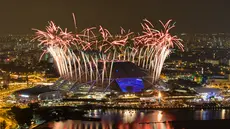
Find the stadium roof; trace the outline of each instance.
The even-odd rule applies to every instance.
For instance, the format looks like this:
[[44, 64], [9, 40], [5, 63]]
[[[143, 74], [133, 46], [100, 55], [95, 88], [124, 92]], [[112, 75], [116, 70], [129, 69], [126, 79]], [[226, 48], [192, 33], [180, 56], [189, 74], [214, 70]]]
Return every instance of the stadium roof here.
[[[113, 65], [112, 73], [111, 78], [136, 78], [143, 77], [147, 75], [144, 70], [143, 70], [139, 67], [133, 63], [131, 62], [121, 62], [117, 61], [119, 62], [114, 62]], [[101, 70], [103, 65], [101, 61], [99, 64], [99, 70], [100, 68]], [[111, 61], [109, 64], [110, 66]], [[109, 69], [108, 71], [110, 71]]]
[[221, 90], [216, 88], [212, 88], [198, 87], [200, 88], [196, 88], [196, 92], [201, 93], [211, 93], [211, 92], [215, 93], [219, 93], [220, 91]]
[[14, 92], [14, 94], [19, 94], [34, 95], [38, 95], [42, 93], [48, 92], [55, 91], [55, 90], [49, 88], [49, 86], [34, 86], [36, 87], [25, 89], [19, 90]]

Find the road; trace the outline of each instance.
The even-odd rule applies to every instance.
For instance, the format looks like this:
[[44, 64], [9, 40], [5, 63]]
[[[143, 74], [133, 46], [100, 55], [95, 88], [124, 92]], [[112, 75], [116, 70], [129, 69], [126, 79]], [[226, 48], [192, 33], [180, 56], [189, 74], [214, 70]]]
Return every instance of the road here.
[[17, 122], [14, 120], [15, 119], [11, 117], [13, 116], [9, 116], [7, 112], [8, 111], [11, 109], [0, 109], [0, 122], [1, 122], [5, 121], [6, 123], [6, 128], [4, 129], [16, 129], [18, 125], [17, 126]]
[[0, 91], [0, 122], [1, 122], [5, 121], [6, 123], [6, 129], [13, 129], [17, 128], [18, 124], [17, 123], [12, 116], [8, 115], [8, 110], [9, 112], [10, 108], [12, 105], [6, 103], [7, 97], [15, 91], [22, 89], [24, 89], [29, 87], [31, 86], [28, 86], [24, 84], [25, 85], [14, 85], [9, 88], [10, 89]]

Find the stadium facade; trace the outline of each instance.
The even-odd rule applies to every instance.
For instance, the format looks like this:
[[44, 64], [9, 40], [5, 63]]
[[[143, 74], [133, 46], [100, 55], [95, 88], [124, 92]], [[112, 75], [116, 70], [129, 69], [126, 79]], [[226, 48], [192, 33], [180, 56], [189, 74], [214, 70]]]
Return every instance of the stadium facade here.
[[61, 91], [52, 89], [48, 86], [44, 86], [40, 85], [32, 88], [24, 89], [16, 91], [12, 94], [12, 96], [16, 101], [24, 103], [31, 102], [43, 101], [56, 100], [60, 100], [62, 99], [64, 94]]

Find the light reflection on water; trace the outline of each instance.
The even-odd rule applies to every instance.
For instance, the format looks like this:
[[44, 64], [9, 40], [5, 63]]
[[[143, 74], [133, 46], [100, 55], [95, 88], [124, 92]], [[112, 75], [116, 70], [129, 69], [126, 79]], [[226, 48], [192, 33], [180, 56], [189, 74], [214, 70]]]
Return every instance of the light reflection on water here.
[[160, 110], [151, 111], [125, 110], [89, 110], [87, 116], [93, 117], [96, 118], [101, 118], [101, 120], [99, 121], [87, 121], [73, 120], [69, 120], [61, 122], [52, 122], [48, 123], [49, 127], [52, 129], [173, 129], [173, 127], [170, 121], [176, 121], [197, 120], [202, 120], [223, 119], [230, 119], [230, 114], [229, 110], [224, 109], [222, 110], [170, 110], [166, 111]]

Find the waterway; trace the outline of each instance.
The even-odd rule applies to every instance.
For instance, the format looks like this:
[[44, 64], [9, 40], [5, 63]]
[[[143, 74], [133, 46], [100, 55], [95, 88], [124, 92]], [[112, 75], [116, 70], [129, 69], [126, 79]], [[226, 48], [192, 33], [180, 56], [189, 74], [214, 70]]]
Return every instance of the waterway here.
[[74, 120], [68, 120], [56, 122], [55, 121], [49, 122], [36, 129], [41, 129], [46, 127], [48, 129], [106, 129], [211, 129], [230, 129], [230, 109], [210, 110], [180, 110], [182, 109], [174, 110], [134, 110], [130, 109], [124, 110], [112, 109], [104, 110], [98, 109], [96, 110], [88, 110], [86, 115], [87, 117], [100, 118], [97, 120], [88, 121]]

